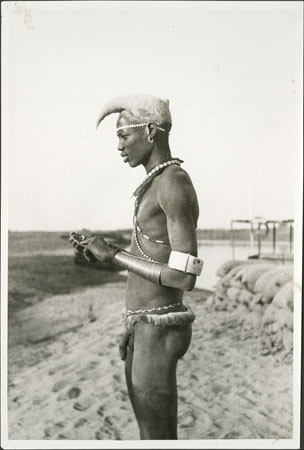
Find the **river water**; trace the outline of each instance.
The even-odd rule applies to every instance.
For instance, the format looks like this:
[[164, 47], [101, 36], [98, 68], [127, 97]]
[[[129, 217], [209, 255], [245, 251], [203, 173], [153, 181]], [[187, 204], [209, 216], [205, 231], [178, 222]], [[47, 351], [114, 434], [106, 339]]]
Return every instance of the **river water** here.
[[[197, 279], [196, 283], [196, 287], [204, 289], [212, 290], [218, 278], [216, 274], [217, 269], [226, 261], [233, 259], [231, 240], [200, 240], [198, 243], [198, 255], [204, 262], [202, 273]], [[250, 247], [250, 242], [242, 241], [235, 241], [235, 259], [246, 260], [250, 255], [258, 253], [257, 247]], [[66, 255], [73, 255], [74, 251], [71, 247], [70, 249], [46, 250], [47, 251], [37, 250], [37, 254]], [[279, 255], [289, 255], [289, 242], [279, 242], [276, 243], [276, 253]], [[263, 253], [267, 253], [272, 254], [272, 244], [269, 242], [263, 242], [262, 249]], [[14, 253], [10, 252], [10, 256], [33, 256], [33, 251], [30, 252]], [[127, 275], [127, 271], [123, 271], [120, 273]]]
[[[215, 273], [222, 264], [227, 261], [233, 259], [231, 241], [202, 240], [198, 242], [198, 254], [201, 259], [203, 259], [204, 263], [203, 269], [201, 275], [197, 278], [196, 287], [212, 290], [218, 278]], [[235, 259], [246, 260], [251, 254], [257, 254], [257, 247], [250, 247], [250, 243], [239, 241], [235, 243]], [[283, 254], [289, 255], [289, 242], [276, 242], [276, 254]], [[263, 253], [267, 253], [272, 254], [272, 244], [264, 241], [262, 249]]]

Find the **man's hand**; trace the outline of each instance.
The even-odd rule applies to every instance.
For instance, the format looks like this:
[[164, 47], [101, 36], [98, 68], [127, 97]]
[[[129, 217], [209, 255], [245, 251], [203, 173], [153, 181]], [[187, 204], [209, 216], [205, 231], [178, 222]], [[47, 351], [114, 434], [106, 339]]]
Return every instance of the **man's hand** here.
[[86, 240], [81, 243], [86, 246], [83, 252], [83, 256], [90, 262], [90, 253], [94, 255], [96, 259], [102, 262], [112, 262], [116, 252], [117, 252], [117, 249], [109, 244], [104, 240], [102, 236], [94, 236], [94, 237]]
[[130, 338], [130, 334], [127, 330], [126, 332], [124, 332], [120, 340], [119, 347], [119, 351], [120, 357], [122, 361], [126, 361], [125, 360], [127, 356], [128, 343]]

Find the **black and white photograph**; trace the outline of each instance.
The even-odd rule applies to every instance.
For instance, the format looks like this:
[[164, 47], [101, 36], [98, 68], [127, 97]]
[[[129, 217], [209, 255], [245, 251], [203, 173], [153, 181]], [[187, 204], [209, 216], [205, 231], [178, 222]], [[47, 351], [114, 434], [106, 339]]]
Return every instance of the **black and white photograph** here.
[[297, 449], [300, 445], [303, 165], [303, 2], [293, 1], [5, 1], [1, 3], [2, 23], [1, 285], [1, 441], [2, 449], [197, 448], [228, 448]]

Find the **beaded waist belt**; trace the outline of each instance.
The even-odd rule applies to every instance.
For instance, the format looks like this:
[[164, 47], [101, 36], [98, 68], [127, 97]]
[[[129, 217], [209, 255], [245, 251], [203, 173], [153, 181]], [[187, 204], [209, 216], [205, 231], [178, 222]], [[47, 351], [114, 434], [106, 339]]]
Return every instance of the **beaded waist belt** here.
[[128, 316], [136, 314], [143, 314], [157, 311], [161, 311], [173, 308], [177, 306], [181, 305], [183, 304], [179, 302], [177, 303], [176, 303], [160, 307], [156, 307], [147, 309], [139, 309], [134, 311], [130, 310], [126, 310], [126, 316]]

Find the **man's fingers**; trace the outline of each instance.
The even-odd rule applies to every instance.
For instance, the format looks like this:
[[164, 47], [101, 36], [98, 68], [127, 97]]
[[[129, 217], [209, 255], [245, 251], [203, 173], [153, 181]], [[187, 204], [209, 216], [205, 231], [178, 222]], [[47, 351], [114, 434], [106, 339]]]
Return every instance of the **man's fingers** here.
[[122, 361], [126, 361], [125, 360], [127, 356], [127, 347], [122, 348], [120, 347], [119, 347], [119, 351], [120, 357]]
[[125, 360], [127, 356], [127, 349], [130, 336], [129, 332], [125, 332], [127, 333], [124, 333], [120, 340], [119, 347], [119, 352], [121, 360]]
[[88, 253], [87, 248], [85, 248], [82, 254], [83, 254], [84, 258], [89, 262], [91, 262], [90, 254]]

